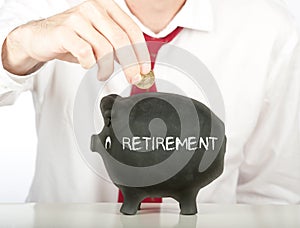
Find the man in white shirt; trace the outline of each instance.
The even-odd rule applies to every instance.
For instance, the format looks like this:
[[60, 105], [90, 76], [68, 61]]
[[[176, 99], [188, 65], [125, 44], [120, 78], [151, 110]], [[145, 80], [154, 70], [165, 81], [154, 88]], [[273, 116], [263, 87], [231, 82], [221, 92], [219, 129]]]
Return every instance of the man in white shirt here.
[[[111, 92], [119, 92], [130, 83], [134, 84], [140, 80], [140, 72], [147, 73], [150, 69], [148, 52], [141, 32], [154, 37], [164, 37], [179, 26], [184, 28], [171, 43], [193, 54], [205, 64], [217, 82], [224, 99], [226, 119], [227, 150], [224, 173], [214, 182], [199, 192], [198, 202], [236, 203], [300, 203], [300, 139], [299, 108], [300, 101], [299, 64], [299, 36], [296, 26], [285, 8], [274, 0], [179, 0], [146, 0], [88, 1], [84, 3], [75, 0], [55, 1], [10, 1], [4, 5], [0, 12], [0, 42], [2, 46], [0, 81], [0, 105], [12, 104], [22, 91], [32, 90], [35, 105], [38, 140], [36, 171], [27, 201], [91, 202], [98, 201], [116, 201], [118, 195], [117, 188], [105, 179], [105, 172], [101, 177], [93, 172], [81, 157], [73, 130], [73, 109], [77, 90], [86, 72], [82, 67], [89, 68], [98, 61], [99, 67], [98, 78], [104, 81], [113, 73], [113, 55], [104, 62], [100, 62], [103, 56], [124, 46], [132, 47], [126, 57], [116, 51], [116, 56], [123, 67], [125, 76], [113, 80], [108, 86]], [[196, 90], [184, 79], [176, 78], [175, 83], [189, 96], [200, 100], [201, 92]], [[127, 58], [140, 63], [128, 68], [124, 64]], [[153, 70], [159, 74], [163, 68], [158, 65]], [[140, 49], [135, 49], [134, 43], [141, 43]], [[169, 80], [168, 73], [164, 79]]]

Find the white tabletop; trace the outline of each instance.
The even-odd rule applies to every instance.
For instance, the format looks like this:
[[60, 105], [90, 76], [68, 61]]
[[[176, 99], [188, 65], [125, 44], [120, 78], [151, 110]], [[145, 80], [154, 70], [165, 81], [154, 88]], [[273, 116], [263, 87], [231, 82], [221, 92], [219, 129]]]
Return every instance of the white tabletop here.
[[198, 214], [193, 216], [184, 216], [179, 214], [179, 209], [177, 204], [156, 204], [146, 203], [142, 204], [142, 210], [133, 216], [129, 216], [123, 215], [119, 212], [120, 204], [114, 203], [73, 204], [37, 204], [31, 203], [29, 204], [0, 204], [0, 227], [85, 227], [162, 227], [182, 227], [186, 228], [193, 227], [254, 227], [260, 227], [264, 228], [269, 227], [278, 227], [282, 228], [287, 227], [292, 228], [300, 227], [300, 206], [294, 206], [290, 205], [286, 206], [265, 205], [261, 206], [237, 205], [225, 205], [203, 204], [198, 204]]

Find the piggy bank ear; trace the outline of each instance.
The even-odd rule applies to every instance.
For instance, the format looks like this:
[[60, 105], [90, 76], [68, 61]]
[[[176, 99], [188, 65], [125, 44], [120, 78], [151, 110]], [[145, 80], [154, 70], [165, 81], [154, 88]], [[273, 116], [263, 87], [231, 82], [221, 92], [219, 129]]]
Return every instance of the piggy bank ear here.
[[114, 103], [117, 98], [119, 98], [121, 97], [115, 94], [112, 94], [104, 97], [103, 97], [100, 103], [100, 108], [105, 121], [106, 126], [107, 124], [107, 120], [111, 118], [111, 111]]

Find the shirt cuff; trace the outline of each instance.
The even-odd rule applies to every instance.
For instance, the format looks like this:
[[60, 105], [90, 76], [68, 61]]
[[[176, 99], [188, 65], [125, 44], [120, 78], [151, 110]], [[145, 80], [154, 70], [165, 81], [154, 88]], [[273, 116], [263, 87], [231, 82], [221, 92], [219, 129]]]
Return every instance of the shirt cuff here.
[[[31, 78], [35, 76], [44, 68], [47, 63], [46, 62], [43, 66], [36, 71], [32, 73], [25, 75], [20, 75], [22, 76], [14, 74], [13, 74], [4, 69], [3, 70], [6, 75], [8, 75], [9, 78], [16, 82], [20, 84], [22, 84], [29, 80]], [[1, 67], [3, 68], [3, 64]]]

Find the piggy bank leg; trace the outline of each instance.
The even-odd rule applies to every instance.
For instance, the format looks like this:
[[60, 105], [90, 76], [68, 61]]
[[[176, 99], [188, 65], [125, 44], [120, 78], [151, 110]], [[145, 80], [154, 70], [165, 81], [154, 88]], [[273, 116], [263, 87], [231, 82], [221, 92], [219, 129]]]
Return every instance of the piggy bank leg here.
[[126, 190], [122, 189], [122, 191], [124, 198], [124, 202], [121, 207], [120, 212], [126, 215], [132, 215], [136, 214], [136, 213], [140, 206], [140, 204], [143, 198], [138, 195], [134, 190]]
[[185, 192], [180, 194], [178, 201], [180, 206], [181, 211], [180, 214], [185, 215], [193, 215], [197, 213], [196, 197], [198, 192], [197, 190], [196, 194], [194, 191], [187, 191]]

